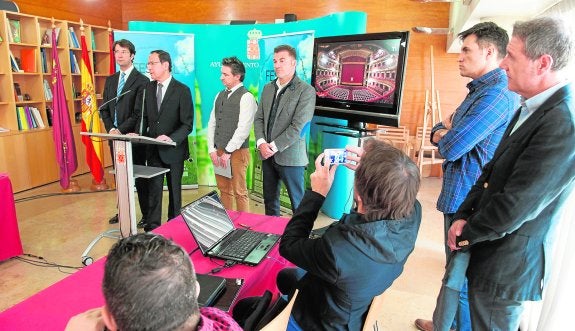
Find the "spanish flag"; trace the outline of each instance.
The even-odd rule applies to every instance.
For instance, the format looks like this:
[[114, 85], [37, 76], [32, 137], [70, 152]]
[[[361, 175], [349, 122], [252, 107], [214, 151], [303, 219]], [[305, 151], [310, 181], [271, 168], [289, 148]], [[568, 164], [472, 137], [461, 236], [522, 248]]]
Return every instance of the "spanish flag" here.
[[[81, 80], [82, 90], [81, 94], [82, 102], [82, 121], [81, 128], [83, 132], [101, 132], [101, 124], [99, 112], [96, 101], [91, 65], [86, 43], [86, 39], [82, 28], [81, 39], [81, 50], [82, 54], [81, 69]], [[86, 160], [93, 177], [93, 185], [99, 185], [103, 184], [103, 144], [101, 138], [86, 136], [82, 136], [82, 140], [86, 148]]]

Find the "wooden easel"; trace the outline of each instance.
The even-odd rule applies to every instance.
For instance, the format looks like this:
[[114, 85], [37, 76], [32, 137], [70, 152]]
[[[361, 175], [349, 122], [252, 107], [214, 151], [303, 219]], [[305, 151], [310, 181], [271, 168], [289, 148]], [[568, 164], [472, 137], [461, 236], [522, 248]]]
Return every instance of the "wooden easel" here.
[[419, 149], [417, 161], [421, 176], [424, 165], [430, 165], [444, 162], [442, 158], [438, 158], [438, 148], [430, 144], [430, 132], [433, 125], [439, 121], [442, 121], [442, 117], [440, 108], [439, 93], [435, 88], [434, 78], [434, 59], [433, 44], [430, 48], [431, 84], [431, 91], [426, 89], [425, 96], [423, 126], [417, 129], [416, 140], [419, 145]]

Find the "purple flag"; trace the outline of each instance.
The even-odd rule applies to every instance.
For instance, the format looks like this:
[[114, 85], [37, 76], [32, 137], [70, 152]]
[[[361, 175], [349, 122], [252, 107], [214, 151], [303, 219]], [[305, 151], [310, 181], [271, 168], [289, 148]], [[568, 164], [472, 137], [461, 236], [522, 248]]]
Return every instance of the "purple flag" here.
[[53, 136], [56, 152], [56, 156], [60, 171], [60, 184], [63, 189], [69, 188], [70, 181], [70, 177], [77, 168], [77, 158], [73, 134], [62, 78], [61, 68], [58, 56], [57, 42], [56, 37], [56, 29], [52, 27], [52, 79], [53, 99], [52, 103], [53, 113]]

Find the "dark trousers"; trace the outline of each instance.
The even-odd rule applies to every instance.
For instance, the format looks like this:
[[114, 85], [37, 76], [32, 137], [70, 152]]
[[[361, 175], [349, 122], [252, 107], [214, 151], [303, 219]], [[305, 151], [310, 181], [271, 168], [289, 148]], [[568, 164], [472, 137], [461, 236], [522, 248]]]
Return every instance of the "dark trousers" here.
[[[156, 147], [152, 147], [148, 149], [148, 166], [171, 169], [165, 175], [169, 193], [168, 220], [173, 218], [180, 214], [181, 206], [182, 208], [181, 183], [184, 166], [184, 161], [169, 163], [164, 163], [160, 157]], [[144, 231], [150, 231], [160, 226], [161, 224], [162, 203], [164, 175], [159, 175], [152, 178], [148, 179], [149, 185], [149, 206], [148, 213], [144, 227]]]
[[[149, 207], [149, 203], [148, 180], [145, 178], [135, 178], [135, 185], [137, 192], [138, 200], [142, 217], [142, 219], [146, 219]], [[146, 166], [146, 145], [140, 144], [132, 144], [132, 160], [134, 165], [139, 165]], [[111, 159], [115, 167], [115, 157], [113, 147], [113, 141], [109, 141], [111, 155]]]
[[264, 202], [266, 215], [276, 216], [280, 216], [280, 192], [281, 184], [280, 180], [284, 183], [287, 189], [291, 204], [291, 208], [294, 212], [299, 205], [304, 195], [304, 173], [305, 167], [301, 166], [283, 166], [276, 164], [273, 156], [268, 159], [262, 161], [263, 185]]

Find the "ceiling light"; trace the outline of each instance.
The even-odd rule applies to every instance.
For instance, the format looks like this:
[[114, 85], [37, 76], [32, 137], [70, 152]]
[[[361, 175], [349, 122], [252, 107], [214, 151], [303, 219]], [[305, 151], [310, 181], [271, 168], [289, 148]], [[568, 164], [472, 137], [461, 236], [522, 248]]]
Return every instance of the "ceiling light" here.
[[417, 27], [412, 27], [412, 29], [414, 32], [427, 34], [447, 34], [451, 31], [450, 30], [449, 28], [435, 28], [419, 26], [415, 26]]

